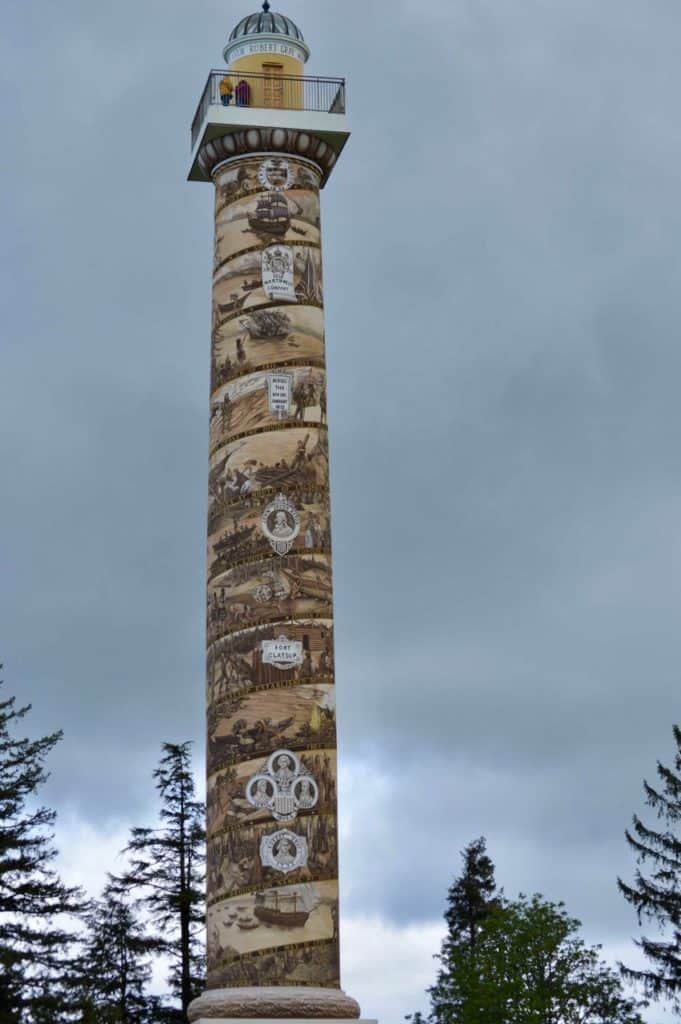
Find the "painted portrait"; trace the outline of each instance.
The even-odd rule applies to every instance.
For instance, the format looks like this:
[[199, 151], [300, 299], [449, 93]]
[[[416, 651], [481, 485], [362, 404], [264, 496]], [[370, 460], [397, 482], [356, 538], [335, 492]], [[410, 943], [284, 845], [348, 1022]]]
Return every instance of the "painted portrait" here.
[[[215, 898], [232, 895], [255, 886], [280, 884], [284, 879], [284, 875], [274, 867], [264, 866], [259, 853], [262, 839], [277, 835], [276, 823], [265, 823], [228, 830], [208, 840], [206, 861], [207, 886]], [[291, 834], [304, 838], [306, 847], [304, 863], [286, 875], [286, 882], [306, 882], [337, 877], [337, 831], [335, 815], [314, 815], [299, 819], [291, 828]]]
[[[207, 562], [208, 566], [208, 580], [212, 581], [236, 563], [269, 556], [273, 553], [271, 535], [275, 529], [272, 520], [272, 496], [266, 495], [229, 506], [229, 511], [212, 520], [213, 531], [208, 538]], [[331, 547], [330, 516], [328, 492], [319, 491], [312, 495], [294, 496], [286, 500], [291, 502], [297, 513], [299, 522], [289, 548], [293, 552], [329, 552]]]
[[321, 173], [315, 164], [292, 156], [271, 154], [265, 157], [255, 157], [251, 159], [240, 159], [236, 162], [226, 164], [215, 173], [215, 218], [217, 223], [223, 217], [225, 209], [243, 200], [253, 198], [257, 193], [282, 192], [288, 196], [299, 190], [318, 194], [321, 182]]
[[[247, 787], [267, 763], [260, 758], [229, 766], [210, 776], [207, 785], [207, 824], [209, 836], [214, 836], [226, 829], [231, 829], [244, 824], [269, 822], [273, 819], [271, 812], [265, 805], [258, 806], [257, 799], [247, 797]], [[299, 756], [301, 764], [315, 782], [317, 789], [317, 798], [314, 804], [302, 800], [296, 810], [296, 818], [302, 818], [312, 814], [327, 815], [335, 813], [337, 793], [336, 751], [331, 749], [302, 752]]]
[[328, 437], [326, 429], [313, 427], [287, 427], [276, 431], [252, 435], [226, 444], [214, 453], [209, 462], [209, 532], [213, 533], [215, 521], [234, 505], [249, 500], [260, 491], [268, 488], [289, 492], [294, 489], [299, 492], [315, 494], [320, 488], [328, 489]]

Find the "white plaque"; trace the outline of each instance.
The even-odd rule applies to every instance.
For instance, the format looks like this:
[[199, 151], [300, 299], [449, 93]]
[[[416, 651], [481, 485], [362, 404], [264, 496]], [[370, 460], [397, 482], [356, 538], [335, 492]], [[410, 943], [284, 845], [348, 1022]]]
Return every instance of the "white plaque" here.
[[269, 409], [272, 414], [276, 414], [279, 419], [283, 419], [290, 416], [293, 375], [289, 373], [279, 372], [268, 374], [267, 380]]
[[262, 250], [262, 282], [265, 293], [272, 300], [296, 302], [294, 282], [294, 253], [291, 247], [283, 245], [275, 245]]
[[299, 641], [293, 641], [282, 635], [275, 640], [262, 640], [262, 657], [263, 663], [272, 665], [278, 669], [283, 670], [301, 666], [303, 662], [303, 644]]
[[284, 822], [293, 821], [297, 816], [299, 810], [309, 810], [316, 806], [319, 798], [319, 788], [311, 773], [304, 767], [297, 756], [287, 749], [274, 752], [260, 771], [249, 780], [246, 789], [246, 797], [251, 806], [261, 810], [267, 809], [277, 821]]
[[300, 515], [295, 506], [285, 495], [280, 494], [264, 508], [261, 518], [261, 527], [273, 550], [281, 556], [288, 554], [300, 531]]
[[285, 874], [307, 865], [308, 855], [307, 839], [294, 833], [287, 829], [282, 829], [268, 836], [262, 836], [260, 847], [260, 856], [263, 866], [270, 867]]

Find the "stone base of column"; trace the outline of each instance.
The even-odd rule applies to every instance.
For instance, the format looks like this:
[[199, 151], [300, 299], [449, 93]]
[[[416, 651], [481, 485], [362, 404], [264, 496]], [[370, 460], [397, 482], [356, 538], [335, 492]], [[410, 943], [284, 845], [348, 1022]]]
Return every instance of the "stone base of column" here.
[[191, 1004], [188, 1011], [189, 1021], [195, 1024], [202, 1024], [233, 1021], [257, 1021], [261, 1023], [285, 1019], [289, 1021], [321, 1024], [326, 1021], [341, 1022], [357, 1021], [361, 1012], [358, 1003], [339, 989], [296, 986], [263, 987], [210, 989]]

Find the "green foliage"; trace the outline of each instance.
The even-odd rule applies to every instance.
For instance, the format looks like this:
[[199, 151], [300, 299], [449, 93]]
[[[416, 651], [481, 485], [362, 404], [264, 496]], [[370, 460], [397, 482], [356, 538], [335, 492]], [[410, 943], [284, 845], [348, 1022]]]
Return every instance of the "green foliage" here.
[[163, 756], [154, 776], [161, 803], [159, 828], [133, 828], [126, 852], [130, 857], [130, 869], [118, 882], [122, 887], [140, 893], [140, 901], [147, 911], [155, 929], [159, 947], [170, 959], [169, 987], [181, 1006], [174, 1019], [185, 1022], [188, 1004], [205, 988], [205, 965], [202, 936], [205, 920], [204, 872], [205, 854], [205, 807], [196, 799], [194, 779], [191, 770], [190, 744], [166, 744], [162, 746]]
[[447, 914], [448, 930], [439, 959], [441, 964], [436, 984], [430, 989], [431, 1008], [427, 1017], [417, 1014], [410, 1018], [414, 1024], [642, 1024], [638, 1008], [644, 1004], [624, 995], [618, 974], [601, 961], [599, 947], [588, 947], [578, 935], [580, 922], [568, 916], [562, 904], [554, 904], [537, 895], [510, 900], [495, 892], [493, 866], [484, 853], [484, 841], [480, 840], [464, 851], [464, 873], [449, 890]]
[[597, 947], [587, 947], [578, 934], [580, 923], [567, 915], [562, 905], [550, 903], [536, 895], [529, 899], [523, 896], [514, 901], [502, 900], [484, 921], [474, 952], [463, 948], [449, 972], [449, 1001], [457, 1008], [454, 1014], [444, 1013], [439, 1019], [448, 1024], [584, 1024], [634, 1024], [641, 1020], [637, 1003], [623, 995], [619, 976], [601, 961]]
[[129, 895], [111, 880], [99, 900], [91, 903], [85, 916], [87, 930], [82, 942], [81, 953], [77, 963], [75, 1001], [78, 1008], [80, 1024], [147, 1024], [157, 1020], [158, 1000], [146, 994], [146, 988], [152, 973], [152, 957], [159, 949], [159, 942], [149, 935], [131, 903]]
[[476, 943], [481, 925], [498, 901], [495, 897], [496, 887], [493, 862], [486, 852], [486, 842], [483, 836], [468, 845], [461, 853], [464, 869], [460, 877], [454, 881], [448, 892], [445, 918], [449, 929], [444, 951], [463, 943], [473, 948]]
[[[436, 984], [429, 990], [432, 1008], [430, 1020], [439, 1024], [450, 1019], [447, 1015], [452, 1011], [452, 999], [459, 999], [453, 992], [451, 982], [452, 972], [456, 971], [461, 955], [474, 959], [476, 947], [484, 921], [498, 904], [493, 862], [486, 853], [486, 840], [482, 837], [470, 843], [462, 852], [463, 871], [448, 889], [445, 917], [448, 928], [439, 956], [440, 968]], [[419, 1015], [413, 1018], [414, 1024], [419, 1024]]]
[[40, 1024], [44, 1019], [56, 1024], [69, 1019], [63, 996], [73, 936], [56, 922], [66, 914], [77, 914], [82, 908], [82, 897], [78, 890], [65, 887], [51, 865], [57, 853], [52, 844], [55, 811], [36, 805], [37, 794], [48, 778], [44, 762], [62, 736], [61, 731], [36, 740], [14, 737], [14, 731], [30, 711], [30, 706], [18, 708], [14, 697], [0, 702], [0, 1024]]
[[[630, 980], [639, 983], [649, 996], [670, 998], [677, 1012], [681, 1014], [681, 828], [681, 728], [674, 726], [673, 731], [676, 747], [673, 770], [657, 763], [658, 788], [644, 782], [645, 802], [656, 814], [658, 820], [665, 824], [659, 831], [649, 827], [635, 814], [632, 829], [625, 832], [627, 840], [639, 863], [632, 886], [618, 879], [618, 887], [623, 896], [636, 909], [639, 926], [646, 920], [657, 924], [659, 935], [655, 938], [643, 937], [635, 941], [652, 965], [649, 970], [637, 970], [621, 966], [623, 975]], [[640, 869], [647, 865], [652, 869], [647, 875]]]

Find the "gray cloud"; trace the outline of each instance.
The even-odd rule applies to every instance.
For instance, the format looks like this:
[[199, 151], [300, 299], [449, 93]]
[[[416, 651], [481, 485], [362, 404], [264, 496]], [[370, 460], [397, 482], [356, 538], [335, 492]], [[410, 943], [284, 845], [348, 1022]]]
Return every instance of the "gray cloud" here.
[[[614, 889], [614, 874], [632, 870], [622, 833], [657, 758], [670, 757], [679, 661], [679, 355], [678, 41], [681, 15], [673, 3], [422, 3], [320, 5], [292, 0], [287, 9], [313, 44], [312, 72], [348, 74], [354, 134], [324, 196], [341, 744], [346, 766], [345, 906], [406, 922], [439, 916], [461, 845], [484, 831], [508, 891], [541, 889], [583, 917], [591, 938], [624, 943], [635, 925]], [[2, 647], [10, 689], [35, 702], [35, 728], [65, 727], [68, 736], [53, 760], [50, 798], [93, 822], [148, 815], [151, 769], [163, 739], [202, 739], [204, 542], [211, 235], [211, 189], [185, 183], [189, 124], [207, 71], [244, 5], [153, 3], [100, 8], [75, 0], [56, 8], [41, 1], [11, 10], [2, 51], [6, 124], [2, 305], [6, 328], [0, 400], [3, 501]]]

